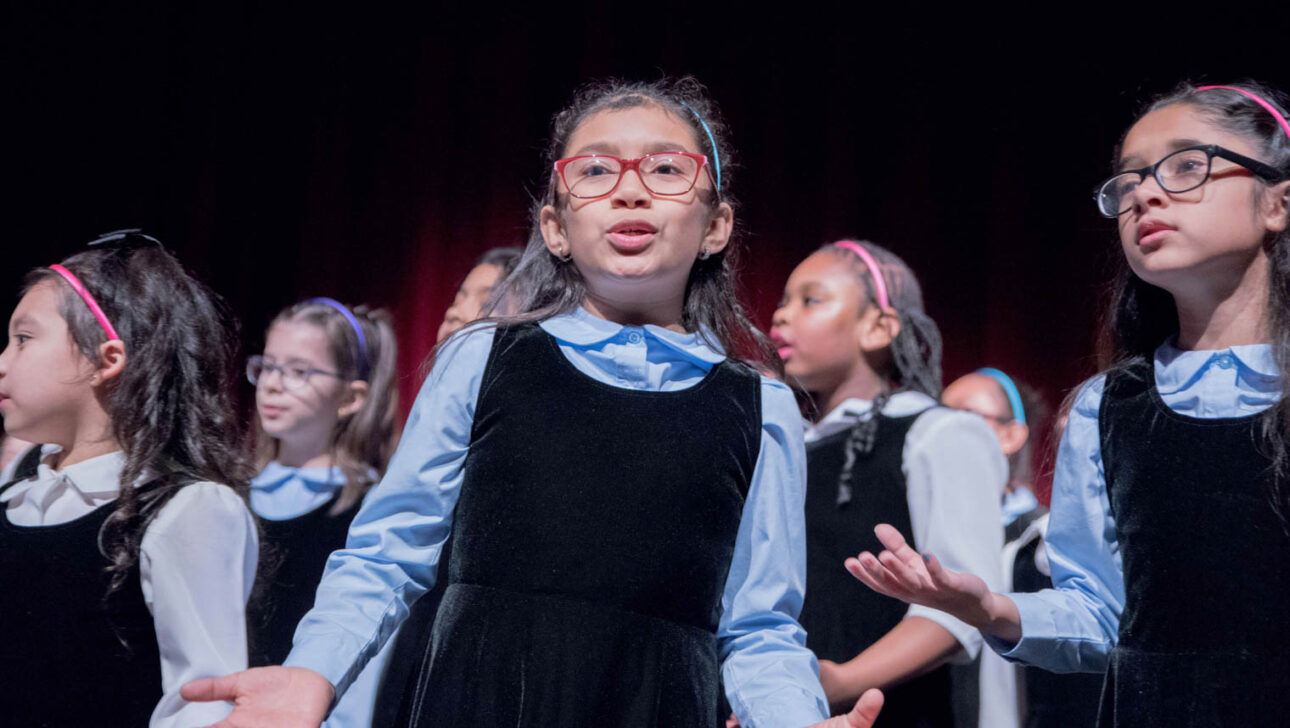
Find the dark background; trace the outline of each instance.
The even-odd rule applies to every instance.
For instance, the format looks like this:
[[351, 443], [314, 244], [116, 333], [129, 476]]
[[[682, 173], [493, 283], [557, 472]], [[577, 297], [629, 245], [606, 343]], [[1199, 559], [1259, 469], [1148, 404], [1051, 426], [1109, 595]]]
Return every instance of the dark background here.
[[524, 241], [548, 119], [587, 78], [694, 74], [706, 83], [728, 117], [740, 157], [734, 179], [747, 262], [743, 277], [747, 300], [765, 325], [791, 268], [817, 246], [845, 235], [871, 239], [900, 253], [922, 279], [929, 311], [945, 333], [945, 381], [979, 366], [994, 365], [1040, 387], [1053, 401], [1093, 371], [1092, 340], [1110, 263], [1118, 253], [1113, 224], [1094, 213], [1090, 191], [1107, 172], [1112, 147], [1142, 101], [1187, 77], [1220, 82], [1251, 75], [1289, 88], [1285, 16], [1241, 12], [1254, 29], [1238, 33], [1219, 21], [1126, 15], [1115, 8], [1046, 9], [1066, 19], [1056, 23], [994, 9], [951, 16], [917, 4], [884, 19], [781, 6], [776, 17], [759, 17], [740, 6], [668, 13], [656, 5], [542, 8], [539, 16], [498, 9], [390, 11], [353, 5], [342, 12], [315, 5], [105, 6], [32, 3], [3, 8], [4, 231], [0, 289], [14, 293], [26, 269], [55, 262], [101, 231], [139, 225], [159, 237], [231, 303], [243, 322], [244, 346], [254, 352], [269, 318], [284, 305], [314, 294], [391, 307], [398, 319], [406, 407], [418, 382], [416, 373], [457, 284], [483, 249]]

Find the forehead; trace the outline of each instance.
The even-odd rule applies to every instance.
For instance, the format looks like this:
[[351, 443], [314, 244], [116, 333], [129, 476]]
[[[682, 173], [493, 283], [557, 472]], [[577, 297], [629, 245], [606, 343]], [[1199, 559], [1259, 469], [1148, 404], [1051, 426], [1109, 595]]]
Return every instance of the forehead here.
[[855, 267], [846, 257], [826, 250], [822, 250], [814, 253], [799, 264], [790, 275], [788, 286], [800, 286], [815, 284], [830, 286], [858, 286], [859, 281]]
[[942, 400], [947, 406], [958, 409], [968, 409], [990, 413], [997, 413], [1001, 416], [1009, 405], [998, 383], [985, 375], [973, 373], [959, 378], [949, 385], [943, 392]]
[[497, 283], [500, 276], [501, 270], [498, 266], [485, 263], [474, 267], [465, 278], [461, 287], [468, 289], [485, 289], [490, 288]]
[[265, 353], [280, 360], [295, 359], [307, 360], [316, 364], [330, 363], [332, 358], [325, 331], [320, 326], [304, 321], [287, 320], [278, 322], [271, 327], [266, 338]]
[[699, 152], [696, 136], [691, 126], [660, 106], [653, 104], [622, 109], [607, 109], [589, 116], [571, 134], [565, 150], [568, 155], [587, 153], [605, 153], [623, 157], [636, 156], [659, 151], [676, 151]]
[[1173, 104], [1146, 114], [1131, 127], [1124, 140], [1120, 160], [1151, 164], [1171, 151], [1191, 143], [1217, 144], [1241, 154], [1252, 155], [1254, 151], [1251, 144], [1243, 137], [1224, 130], [1213, 122], [1212, 118], [1195, 106], [1188, 104]]
[[62, 320], [63, 291], [59, 290], [60, 282], [50, 279], [45, 279], [35, 285], [22, 296], [10, 319], [15, 320], [22, 316], [46, 322], [50, 319]]

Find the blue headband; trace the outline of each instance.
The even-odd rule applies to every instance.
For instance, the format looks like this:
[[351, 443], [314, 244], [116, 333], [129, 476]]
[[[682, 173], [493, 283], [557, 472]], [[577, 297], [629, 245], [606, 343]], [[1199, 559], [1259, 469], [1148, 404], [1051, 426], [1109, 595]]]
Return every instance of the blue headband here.
[[700, 124], [707, 135], [713, 152], [715, 175], [718, 196], [720, 195], [721, 185], [721, 166], [719, 153], [714, 136], [705, 120], [692, 108], [684, 102], [680, 102], [682, 106], [690, 110]]
[[348, 307], [334, 299], [326, 297], [314, 297], [303, 302], [307, 304], [323, 304], [333, 308], [343, 315], [350, 324], [357, 336], [359, 360], [359, 380], [368, 380], [368, 358], [365, 338], [361, 324]]
[[990, 377], [1000, 384], [1008, 399], [1014, 420], [1023, 425], [1027, 424], [1021, 396], [1019, 391], [1012, 379], [1002, 371], [994, 368], [980, 368], [976, 373]]

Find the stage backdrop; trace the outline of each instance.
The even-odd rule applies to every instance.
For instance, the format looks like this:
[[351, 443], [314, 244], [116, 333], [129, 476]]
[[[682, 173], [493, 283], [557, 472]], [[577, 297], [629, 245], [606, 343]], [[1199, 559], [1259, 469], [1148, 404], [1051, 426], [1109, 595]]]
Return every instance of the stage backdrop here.
[[1113, 224], [1095, 215], [1091, 189], [1107, 172], [1112, 148], [1140, 100], [1189, 76], [1221, 81], [1250, 73], [1290, 87], [1279, 58], [1250, 49], [1237, 66], [1213, 46], [1173, 58], [1129, 44], [1127, 55], [1108, 56], [1107, 46], [979, 29], [935, 38], [920, 31], [802, 19], [803, 30], [625, 22], [610, 31], [589, 20], [556, 16], [550, 32], [503, 11], [486, 20], [362, 10], [342, 16], [224, 4], [197, 11], [164, 5], [126, 9], [90, 3], [76, 11], [29, 4], [9, 8], [4, 37], [5, 222], [1, 276], [6, 318], [24, 270], [56, 261], [101, 231], [137, 225], [156, 235], [229, 300], [242, 321], [245, 350], [255, 352], [271, 314], [302, 297], [320, 295], [390, 307], [398, 318], [405, 411], [419, 384], [417, 371], [458, 282], [485, 248], [525, 242], [532, 196], [547, 170], [539, 164], [548, 120], [583, 80], [611, 76], [642, 78], [691, 73], [705, 82], [727, 115], [740, 156], [727, 168], [739, 203], [744, 292], [760, 323], [767, 324], [791, 267], [819, 245], [842, 236], [871, 239], [900, 253], [921, 277], [929, 310], [944, 332], [946, 381], [977, 366], [993, 365], [1037, 386], [1054, 401], [1092, 372], [1092, 337], [1117, 243]]

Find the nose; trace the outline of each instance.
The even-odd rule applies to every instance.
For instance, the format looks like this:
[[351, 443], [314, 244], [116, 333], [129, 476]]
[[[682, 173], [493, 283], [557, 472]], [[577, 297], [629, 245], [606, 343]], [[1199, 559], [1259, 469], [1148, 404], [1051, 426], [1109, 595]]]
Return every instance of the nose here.
[[284, 382], [284, 374], [282, 369], [276, 367], [272, 368], [266, 367], [262, 369], [257, 381], [257, 388], [263, 388], [266, 392], [275, 393], [283, 392]]
[[772, 332], [776, 329], [787, 326], [789, 318], [789, 311], [790, 305], [787, 303], [781, 303], [776, 309], [772, 316], [771, 326]]
[[629, 209], [648, 207], [652, 204], [652, 196], [644, 184], [639, 169], [633, 168], [625, 170], [617, 186], [612, 194], [612, 203], [614, 207], [621, 207]]
[[1140, 205], [1146, 208], [1164, 206], [1169, 194], [1161, 187], [1154, 175], [1147, 175], [1131, 194], [1131, 199], [1135, 208]]

